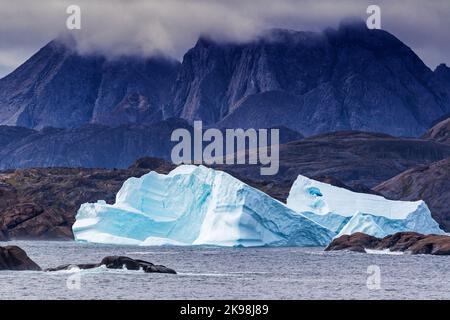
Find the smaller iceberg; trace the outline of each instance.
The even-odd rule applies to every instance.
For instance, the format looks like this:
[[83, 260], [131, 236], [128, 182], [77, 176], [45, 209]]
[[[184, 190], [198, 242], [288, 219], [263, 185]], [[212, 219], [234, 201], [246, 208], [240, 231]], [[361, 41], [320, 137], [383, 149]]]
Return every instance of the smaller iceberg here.
[[112, 206], [103, 201], [82, 204], [77, 214], [73, 229], [75, 240], [98, 243], [133, 245], [201, 245], [234, 246], [325, 246], [330, 242], [335, 233], [304, 215], [289, 209], [286, 205], [255, 189], [226, 173], [201, 166], [181, 165], [166, 175], [151, 172], [139, 178], [131, 178], [126, 181], [116, 196], [116, 201]]
[[324, 183], [299, 175], [291, 189], [287, 201], [287, 206], [295, 211], [324, 226], [336, 233], [336, 237], [360, 232], [381, 238], [394, 233], [406, 231], [412, 231], [424, 234], [444, 234], [436, 221], [432, 218], [430, 210], [424, 201], [392, 201], [376, 195], [358, 193]]

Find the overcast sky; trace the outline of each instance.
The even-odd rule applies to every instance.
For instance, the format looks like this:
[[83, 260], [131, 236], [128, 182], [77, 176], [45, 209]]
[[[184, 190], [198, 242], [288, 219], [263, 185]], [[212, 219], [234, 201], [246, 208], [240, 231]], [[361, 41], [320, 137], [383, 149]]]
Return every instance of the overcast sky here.
[[67, 31], [65, 24], [67, 18], [66, 9], [68, 5], [75, 4], [80, 5], [82, 12], [82, 30], [76, 35], [80, 39], [76, 48], [81, 52], [98, 52], [110, 55], [132, 54], [147, 55], [162, 52], [181, 60], [183, 53], [194, 45], [199, 35], [208, 34], [214, 37], [242, 41], [257, 35], [261, 30], [276, 27], [314, 31], [320, 31], [328, 27], [336, 27], [341, 20], [347, 17], [367, 18], [366, 9], [369, 4], [378, 4], [382, 11], [382, 28], [394, 34], [413, 49], [429, 67], [433, 68], [440, 63], [450, 64], [450, 0], [379, 0], [375, 1], [357, 0], [184, 0], [41, 0], [0, 0], [0, 78], [12, 71], [39, 49], [62, 32]]

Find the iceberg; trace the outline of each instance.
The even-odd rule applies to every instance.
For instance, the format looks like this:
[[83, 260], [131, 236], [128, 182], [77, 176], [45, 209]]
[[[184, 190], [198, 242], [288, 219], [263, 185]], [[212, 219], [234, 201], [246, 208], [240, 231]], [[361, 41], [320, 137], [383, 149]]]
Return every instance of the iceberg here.
[[398, 201], [388, 200], [381, 196], [353, 192], [349, 190], [324, 183], [299, 175], [291, 189], [287, 201], [287, 206], [295, 211], [324, 226], [336, 233], [336, 237], [343, 235], [349, 235], [356, 232], [362, 232], [377, 237], [383, 237], [397, 232], [412, 231], [424, 234], [444, 234], [436, 221], [432, 218], [430, 210], [424, 201]]
[[108, 204], [103, 201], [82, 204], [77, 213], [73, 231], [77, 241], [99, 243], [133, 245], [203, 245], [226, 246], [325, 246], [330, 242], [335, 233], [304, 215], [293, 211], [284, 204], [255, 189], [226, 173], [202, 166], [181, 165], [166, 175], [151, 172], [139, 178], [129, 178], [117, 193], [115, 204]]

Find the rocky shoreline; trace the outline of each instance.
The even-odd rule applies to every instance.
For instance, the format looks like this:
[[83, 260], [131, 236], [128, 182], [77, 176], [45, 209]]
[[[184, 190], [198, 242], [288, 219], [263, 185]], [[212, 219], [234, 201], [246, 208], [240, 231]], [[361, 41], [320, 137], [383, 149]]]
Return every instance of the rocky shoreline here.
[[6, 246], [4, 247], [0, 247], [0, 270], [5, 270], [22, 271], [26, 270], [35, 271], [41, 271], [42, 269], [32, 260], [28, 256], [24, 250], [17, 246]]
[[351, 235], [344, 235], [333, 240], [324, 251], [330, 251], [347, 250], [357, 252], [365, 253], [366, 249], [377, 250], [389, 250], [393, 252], [404, 252], [410, 254], [450, 255], [450, 237], [443, 235], [425, 235], [412, 232], [400, 232], [381, 239], [361, 233], [355, 233]]
[[97, 268], [97, 267], [104, 266], [109, 269], [115, 269], [138, 270], [142, 270], [146, 273], [161, 273], [176, 274], [175, 270], [168, 268], [162, 265], [155, 265], [152, 263], [143, 260], [135, 259], [123, 256], [106, 256], [100, 263], [80, 264], [68, 264], [59, 266], [55, 268], [49, 268], [44, 271], [51, 272], [65, 270], [69, 270], [73, 268], [78, 268], [82, 270]]
[[[78, 268], [83, 270], [87, 269], [91, 269], [103, 266], [109, 269], [143, 270], [146, 273], [157, 273], [176, 274], [176, 271], [162, 265], [158, 265], [142, 260], [134, 259], [123, 256], [108, 256], [103, 258], [100, 263], [76, 264], [69, 264], [63, 265], [53, 268], [48, 268], [43, 271], [50, 272], [65, 270], [69, 270], [73, 268]], [[42, 268], [30, 258], [28, 256], [24, 250], [17, 246], [7, 246], [3, 247], [0, 247], [0, 270], [23, 271], [42, 271]]]
[[[402, 252], [415, 255], [417, 254], [440, 255], [450, 255], [450, 236], [442, 235], [427, 235], [411, 232], [400, 232], [380, 239], [363, 233], [355, 233], [351, 235], [344, 235], [333, 240], [325, 249], [325, 251], [336, 251], [345, 250], [362, 253], [367, 253], [366, 249], [375, 250], [388, 250], [392, 252]], [[86, 269], [91, 269], [103, 266], [109, 269], [141, 270], [147, 273], [157, 273], [176, 274], [176, 271], [163, 265], [158, 265], [142, 260], [134, 259], [124, 256], [107, 256], [98, 263], [76, 264], [67, 264], [43, 270], [49, 272], [65, 270], [69, 270], [73, 268]], [[0, 247], [0, 270], [25, 271], [23, 270], [36, 271], [42, 271], [43, 269], [29, 257], [24, 250], [17, 246]]]

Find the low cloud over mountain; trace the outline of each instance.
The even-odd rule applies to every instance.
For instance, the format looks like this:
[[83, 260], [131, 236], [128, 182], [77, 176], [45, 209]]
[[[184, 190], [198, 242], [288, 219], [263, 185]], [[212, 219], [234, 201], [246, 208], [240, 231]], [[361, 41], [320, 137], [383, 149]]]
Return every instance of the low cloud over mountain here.
[[[122, 0], [100, 1], [77, 0], [76, 4], [82, 8], [82, 31], [74, 32], [80, 36], [76, 47], [83, 53], [93, 52], [111, 55], [133, 54], [147, 56], [162, 52], [180, 59], [186, 50], [192, 46], [200, 35], [206, 34], [216, 39], [238, 41], [247, 40], [258, 34], [262, 30], [275, 27], [317, 31], [322, 30], [329, 26], [336, 26], [344, 17], [353, 16], [365, 19], [367, 6], [374, 3], [367, 0], [345, 0], [337, 2], [332, 0], [317, 1], [309, 0], [256, 0], [242, 1], [236, 0], [218, 1], [198, 0], [194, 1], [174, 0], [142, 0], [126, 1]], [[0, 2], [0, 77], [11, 71], [45, 43], [65, 31], [66, 7], [75, 3], [69, 0], [54, 1], [50, 0], [38, 1], [17, 0]], [[450, 48], [449, 35], [447, 31], [450, 27], [450, 4], [445, 0], [437, 0], [426, 3], [420, 0], [396, 1], [381, 0], [376, 3], [382, 8], [382, 27], [400, 37], [418, 53], [431, 68], [442, 62], [450, 63], [448, 55]]]

